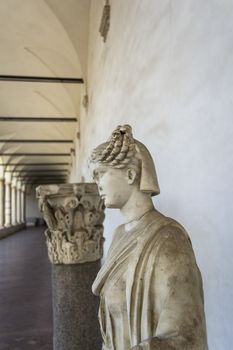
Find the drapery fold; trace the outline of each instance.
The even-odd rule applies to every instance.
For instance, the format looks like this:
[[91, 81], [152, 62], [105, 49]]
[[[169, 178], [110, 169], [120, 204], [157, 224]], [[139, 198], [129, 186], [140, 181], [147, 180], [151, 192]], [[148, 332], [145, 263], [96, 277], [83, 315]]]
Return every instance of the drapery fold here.
[[[205, 331], [205, 321], [202, 297], [202, 281], [189, 238], [183, 227], [174, 220], [166, 217], [154, 210], [145, 215], [133, 229], [127, 232], [124, 225], [119, 226], [116, 231], [105, 263], [98, 275], [93, 285], [93, 293], [101, 296], [102, 304], [106, 308], [105, 300], [108, 296], [100, 292], [106, 282], [111, 283], [112, 287], [121, 277], [121, 273], [125, 270], [125, 294], [127, 309], [127, 326], [131, 347], [141, 344], [141, 348], [147, 350], [162, 349], [161, 341], [169, 348], [169, 341], [174, 350], [186, 345], [188, 350], [208, 350]], [[112, 317], [107, 308], [104, 314], [100, 312], [100, 318]], [[130, 350], [128, 349], [118, 349], [113, 343], [112, 348], [107, 347], [103, 349], [120, 350]], [[112, 335], [112, 342], [114, 342], [114, 328], [118, 324], [113, 324], [111, 329]], [[104, 318], [100, 321], [104, 324]], [[108, 334], [110, 329], [105, 330]], [[157, 348], [159, 341], [161, 345]]]

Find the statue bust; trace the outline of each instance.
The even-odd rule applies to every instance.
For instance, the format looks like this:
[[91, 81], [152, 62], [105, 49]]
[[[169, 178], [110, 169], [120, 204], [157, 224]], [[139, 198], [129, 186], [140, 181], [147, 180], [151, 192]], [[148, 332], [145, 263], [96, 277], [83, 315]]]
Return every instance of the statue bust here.
[[145, 146], [133, 138], [131, 126], [126, 125], [116, 127], [109, 141], [100, 145], [93, 150], [89, 162], [93, 177], [98, 186], [100, 195], [108, 208], [119, 208], [125, 218], [126, 223], [116, 228], [107, 257], [93, 284], [93, 293], [100, 296], [99, 320], [103, 341], [103, 350], [182, 350], [208, 350], [206, 331], [202, 282], [201, 275], [196, 262], [190, 239], [184, 228], [176, 221], [163, 215], [154, 208], [152, 197], [160, 192], [154, 164], [151, 155]]

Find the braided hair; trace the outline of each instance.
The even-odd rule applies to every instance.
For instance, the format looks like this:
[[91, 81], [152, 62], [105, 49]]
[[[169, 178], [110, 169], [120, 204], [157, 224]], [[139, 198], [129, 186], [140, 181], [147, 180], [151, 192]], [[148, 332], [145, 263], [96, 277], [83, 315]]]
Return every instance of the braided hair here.
[[130, 125], [120, 125], [113, 131], [111, 136], [108, 142], [102, 144], [95, 148], [92, 153], [90, 159], [90, 163], [100, 163], [114, 168], [121, 169], [125, 168], [129, 165], [135, 168], [138, 176], [140, 172], [140, 159], [137, 158], [136, 144], [132, 133], [132, 129]]

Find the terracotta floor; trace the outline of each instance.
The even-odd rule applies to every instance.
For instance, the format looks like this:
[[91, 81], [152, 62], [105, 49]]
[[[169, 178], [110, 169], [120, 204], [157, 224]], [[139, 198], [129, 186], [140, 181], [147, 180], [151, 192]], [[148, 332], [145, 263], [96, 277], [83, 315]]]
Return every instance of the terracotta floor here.
[[45, 244], [45, 239], [43, 233], [44, 227], [26, 229], [4, 239], [0, 240], [0, 350], [52, 350], [52, 322], [51, 287], [50, 280], [51, 276], [50, 264], [47, 257], [47, 250]]

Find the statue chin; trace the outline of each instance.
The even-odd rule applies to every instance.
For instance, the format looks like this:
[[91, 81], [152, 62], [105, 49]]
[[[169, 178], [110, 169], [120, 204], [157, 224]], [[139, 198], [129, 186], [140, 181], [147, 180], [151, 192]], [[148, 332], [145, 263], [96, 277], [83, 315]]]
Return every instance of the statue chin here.
[[120, 209], [120, 206], [118, 202], [118, 204], [111, 200], [111, 199], [104, 195], [105, 196], [101, 196], [102, 200], [103, 199], [105, 207], [107, 208]]
[[107, 199], [104, 199], [104, 203], [106, 208], [113, 209], [119, 209], [119, 206], [116, 204], [110, 202], [109, 203]]

